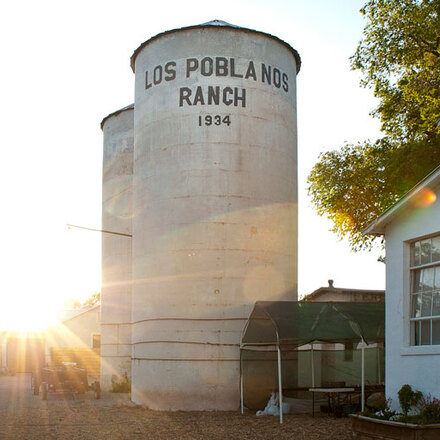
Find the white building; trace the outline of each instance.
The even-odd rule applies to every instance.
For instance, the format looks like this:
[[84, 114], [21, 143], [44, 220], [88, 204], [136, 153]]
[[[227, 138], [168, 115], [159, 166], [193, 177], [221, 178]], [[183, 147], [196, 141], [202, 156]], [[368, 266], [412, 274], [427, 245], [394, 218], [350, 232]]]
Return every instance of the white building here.
[[76, 314], [64, 320], [60, 323], [47, 329], [45, 335], [46, 363], [50, 364], [59, 364], [63, 362], [75, 362], [79, 367], [86, 368], [89, 375], [94, 376], [100, 376], [100, 367], [101, 361], [100, 357], [101, 337], [101, 306], [98, 304], [94, 306], [86, 309], [78, 310]]
[[394, 406], [398, 405], [397, 391], [405, 384], [409, 384], [425, 394], [440, 397], [440, 240], [440, 166], [421, 181], [401, 199], [366, 228], [363, 233], [377, 235], [385, 235], [386, 241], [386, 396], [393, 400]]

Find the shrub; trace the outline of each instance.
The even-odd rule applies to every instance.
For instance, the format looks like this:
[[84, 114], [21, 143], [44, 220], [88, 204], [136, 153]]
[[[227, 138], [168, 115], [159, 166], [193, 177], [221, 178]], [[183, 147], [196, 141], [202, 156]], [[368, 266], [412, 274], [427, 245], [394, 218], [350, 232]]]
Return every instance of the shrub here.
[[[421, 391], [414, 390], [410, 385], [406, 384], [398, 391], [399, 402], [404, 414], [398, 413], [390, 409], [391, 399], [386, 400], [382, 399], [378, 399], [372, 407], [373, 409], [369, 409], [359, 414], [369, 417], [384, 420], [396, 421], [405, 423], [426, 424], [440, 424], [440, 399], [430, 396], [424, 397]], [[409, 411], [415, 407], [416, 409], [415, 414], [408, 415]]]
[[429, 394], [427, 397], [422, 399], [420, 406], [420, 420], [422, 424], [431, 424], [440, 423], [440, 400], [436, 398], [432, 398]]
[[131, 391], [131, 383], [128, 377], [126, 372], [125, 372], [120, 376], [112, 375], [111, 380], [112, 386], [110, 391], [114, 393], [127, 393]]
[[399, 402], [405, 417], [407, 417], [409, 412], [411, 408], [419, 404], [423, 396], [421, 392], [417, 390], [413, 390], [411, 386], [406, 384], [401, 387], [398, 393]]

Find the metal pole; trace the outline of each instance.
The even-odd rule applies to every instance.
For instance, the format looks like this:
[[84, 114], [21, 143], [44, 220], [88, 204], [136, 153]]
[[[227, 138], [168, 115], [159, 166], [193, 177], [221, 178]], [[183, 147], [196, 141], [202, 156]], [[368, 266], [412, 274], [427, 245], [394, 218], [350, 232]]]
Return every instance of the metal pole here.
[[363, 338], [362, 340], [362, 345], [361, 354], [362, 360], [361, 379], [362, 383], [361, 384], [361, 411], [364, 411], [365, 403], [365, 344]]
[[314, 346], [312, 342], [311, 347], [311, 372], [312, 378], [311, 382], [312, 388], [315, 387], [315, 381], [314, 364]]
[[379, 344], [377, 344], [377, 352], [376, 350], [377, 355], [377, 359], [378, 377], [378, 382], [380, 385], [381, 381], [381, 350], [379, 346]]
[[69, 229], [72, 227], [87, 230], [91, 231], [104, 233], [122, 236], [131, 237], [132, 237], [132, 234], [120, 233], [120, 232], [105, 230], [100, 229], [92, 228], [76, 225], [70, 224], [66, 224], [66, 225]]
[[282, 386], [281, 367], [281, 353], [279, 345], [279, 343], [277, 348], [278, 356], [278, 375], [279, 395], [279, 400], [280, 420], [280, 424], [284, 423], [283, 422], [282, 400]]
[[243, 379], [243, 373], [242, 354], [242, 350], [240, 350], [240, 404], [241, 414], [244, 414], [244, 398]]

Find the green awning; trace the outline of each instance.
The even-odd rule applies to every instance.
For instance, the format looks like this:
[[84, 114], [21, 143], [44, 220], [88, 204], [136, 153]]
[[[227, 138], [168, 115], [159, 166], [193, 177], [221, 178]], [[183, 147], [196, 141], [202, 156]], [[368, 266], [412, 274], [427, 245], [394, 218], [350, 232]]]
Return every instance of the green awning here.
[[358, 342], [363, 339], [367, 344], [384, 341], [385, 327], [385, 303], [312, 302], [268, 301], [258, 301], [255, 305], [244, 330], [242, 340], [242, 348], [258, 345], [273, 345], [288, 346], [292, 348], [314, 342], [335, 343]]

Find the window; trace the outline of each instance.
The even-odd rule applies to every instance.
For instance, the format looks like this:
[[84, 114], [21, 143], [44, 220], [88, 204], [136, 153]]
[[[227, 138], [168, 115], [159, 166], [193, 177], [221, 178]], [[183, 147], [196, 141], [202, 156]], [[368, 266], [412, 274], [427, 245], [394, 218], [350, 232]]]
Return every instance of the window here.
[[99, 334], [92, 334], [92, 348], [96, 349], [100, 349], [101, 345], [101, 335]]
[[410, 323], [411, 321], [411, 345], [440, 345], [440, 235], [413, 242], [410, 246], [411, 258], [410, 262], [411, 282], [410, 292], [411, 298]]

